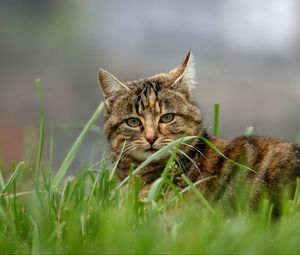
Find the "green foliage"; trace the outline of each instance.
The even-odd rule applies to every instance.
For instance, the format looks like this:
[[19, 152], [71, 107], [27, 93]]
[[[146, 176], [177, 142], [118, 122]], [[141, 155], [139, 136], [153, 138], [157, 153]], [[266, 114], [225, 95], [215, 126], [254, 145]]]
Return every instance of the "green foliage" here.
[[138, 176], [133, 175], [122, 189], [118, 189], [115, 178], [111, 179], [109, 169], [98, 169], [98, 172], [82, 169], [74, 176], [66, 180], [63, 186], [58, 189], [46, 189], [27, 193], [14, 191], [12, 183], [18, 182], [18, 178], [10, 178], [6, 185], [6, 193], [1, 194], [0, 219], [0, 253], [144, 253], [280, 253], [300, 253], [298, 238], [300, 224], [299, 203], [299, 181], [294, 200], [285, 200], [286, 213], [278, 218], [271, 218], [272, 206], [267, 199], [263, 200], [257, 211], [252, 212], [246, 209], [238, 210], [232, 214], [227, 214], [216, 204], [210, 205], [199, 191], [186, 179], [196, 199], [188, 199], [183, 196], [179, 196], [171, 191], [170, 194], [163, 193], [163, 187], [168, 186], [163, 177], [153, 184], [147, 198], [142, 200], [139, 196], [141, 189], [141, 182]]
[[[284, 199], [282, 203], [283, 213], [276, 217], [272, 216], [273, 206], [267, 198], [263, 198], [255, 211], [249, 209], [250, 201], [244, 190], [248, 187], [241, 185], [237, 189], [230, 214], [224, 206], [217, 203], [211, 204], [195, 186], [214, 176], [192, 183], [185, 175], [181, 176], [187, 184], [186, 188], [179, 190], [173, 184], [173, 166], [176, 150], [181, 143], [196, 137], [185, 137], [174, 142], [157, 152], [136, 169], [122, 182], [118, 183], [115, 174], [116, 165], [108, 169], [103, 158], [101, 164], [88, 169], [80, 167], [75, 175], [66, 178], [66, 174], [81, 145], [86, 134], [96, 121], [104, 106], [100, 104], [90, 120], [85, 126], [63, 161], [55, 176], [49, 175], [49, 163], [42, 158], [44, 125], [40, 120], [40, 137], [35, 167], [32, 176], [31, 189], [24, 190], [22, 172], [29, 172], [32, 167], [25, 162], [12, 165], [12, 175], [6, 179], [0, 173], [0, 254], [13, 253], [18, 254], [39, 253], [151, 253], [215, 253], [223, 254], [228, 253], [300, 253], [299, 235], [300, 231], [300, 180], [297, 181], [297, 186], [293, 199]], [[146, 165], [167, 150], [173, 151], [162, 175], [152, 184], [146, 197], [140, 197], [143, 190], [140, 177], [136, 174]], [[236, 161], [233, 165], [239, 172], [252, 171]], [[203, 139], [216, 151], [217, 147]], [[49, 147], [53, 147], [51, 138]]]

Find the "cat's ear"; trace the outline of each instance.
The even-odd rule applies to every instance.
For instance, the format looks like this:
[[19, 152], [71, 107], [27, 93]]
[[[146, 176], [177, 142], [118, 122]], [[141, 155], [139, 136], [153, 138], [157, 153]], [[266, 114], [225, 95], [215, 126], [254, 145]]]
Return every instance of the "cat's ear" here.
[[195, 79], [195, 72], [193, 58], [192, 54], [190, 50], [185, 58], [176, 68], [172, 69], [169, 73], [170, 76], [172, 81], [170, 89], [171, 88], [177, 90], [182, 93], [189, 97], [191, 96], [191, 89], [196, 82]]
[[102, 91], [105, 98], [106, 99], [112, 98], [117, 95], [123, 92], [124, 91], [129, 91], [129, 88], [125, 86], [125, 85], [109, 72], [104, 70], [105, 69], [99, 69], [98, 72], [98, 79], [99, 85]]

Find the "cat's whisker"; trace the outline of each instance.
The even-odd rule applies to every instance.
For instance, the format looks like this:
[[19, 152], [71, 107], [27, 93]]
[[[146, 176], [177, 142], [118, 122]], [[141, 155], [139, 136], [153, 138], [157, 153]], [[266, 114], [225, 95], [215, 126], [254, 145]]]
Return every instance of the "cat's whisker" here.
[[[177, 155], [174, 155], [174, 159], [176, 163], [176, 164], [180, 169], [183, 173], [187, 173], [186, 169], [184, 165], [180, 159]], [[171, 156], [172, 155], [172, 151], [170, 150], [168, 150], [168, 152]]]
[[199, 153], [201, 156], [206, 157], [203, 153], [194, 146], [191, 145], [186, 143], [183, 143], [181, 144], [191, 148]]
[[145, 144], [142, 142], [132, 142], [133, 145], [135, 145], [139, 146], [140, 144], [140, 146]]
[[123, 155], [127, 154], [127, 153], [133, 149], [133, 148], [136, 149], [136, 146], [132, 145], [130, 146], [129, 146], [123, 151]]
[[131, 143], [130, 143], [126, 144], [126, 145], [122, 153], [123, 153], [127, 150], [133, 146], [135, 146]]
[[123, 155], [124, 155], [130, 150], [136, 146], [132, 145], [130, 146], [129, 146], [123, 151]]
[[136, 146], [135, 146], [131, 144], [130, 145], [126, 147], [126, 150], [125, 148], [122, 154], [124, 155], [122, 155], [122, 159], [124, 159], [128, 154], [136, 149]]
[[170, 139], [163, 139], [159, 142], [164, 143], [169, 143], [173, 141]]
[[122, 157], [122, 154], [124, 154], [128, 148], [129, 147], [131, 146], [131, 143], [128, 143], [128, 140], [125, 140], [123, 144], [124, 148], [121, 149], [121, 151], [116, 151], [112, 152], [113, 159], [114, 158], [120, 157], [120, 153]]
[[192, 158], [183, 151], [179, 149], [177, 149], [179, 153], [188, 159], [195, 167], [199, 173], [200, 175], [201, 173], [201, 172], [197, 165]]
[[160, 144], [162, 147], [167, 145], [172, 141], [168, 142], [160, 142]]
[[122, 156], [121, 160], [122, 160], [126, 157], [137, 148], [134, 148], [132, 149]]
[[185, 173], [187, 173], [187, 171], [184, 165], [179, 157], [175, 155], [175, 160], [177, 164], [178, 162], [178, 167]]

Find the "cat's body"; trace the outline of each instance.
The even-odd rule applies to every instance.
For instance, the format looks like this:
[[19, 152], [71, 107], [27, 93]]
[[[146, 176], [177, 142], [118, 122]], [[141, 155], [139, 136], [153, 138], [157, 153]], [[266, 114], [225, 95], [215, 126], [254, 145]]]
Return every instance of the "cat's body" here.
[[[179, 174], [184, 173], [194, 182], [207, 177], [215, 177], [203, 182], [198, 186], [204, 194], [217, 200], [225, 192], [234, 192], [235, 166], [231, 161], [236, 161], [246, 165], [253, 170], [245, 169], [248, 182], [251, 184], [254, 196], [258, 195], [264, 190], [268, 191], [272, 196], [279, 192], [279, 188], [284, 184], [289, 184], [294, 187], [296, 178], [300, 173], [300, 147], [292, 143], [260, 136], [247, 136], [239, 137], [231, 141], [225, 141], [207, 134], [204, 128], [202, 115], [198, 106], [194, 103], [191, 93], [191, 87], [195, 82], [190, 52], [182, 63], [177, 67], [169, 72], [156, 75], [142, 80], [130, 82], [121, 82], [109, 73], [101, 69], [99, 71], [99, 83], [106, 99], [106, 106], [107, 112], [106, 116], [105, 129], [114, 159], [118, 158], [125, 142], [124, 153], [118, 167], [118, 175], [121, 180], [129, 174], [130, 164], [139, 165], [156, 151], [171, 142], [183, 136], [193, 136], [204, 137], [213, 143], [226, 157], [218, 153], [200, 139], [193, 139], [181, 145], [175, 158]], [[165, 153], [158, 159], [150, 163], [139, 173], [145, 185], [150, 184], [158, 178], [162, 172], [170, 153]], [[175, 176], [174, 182], [179, 187], [183, 187], [187, 184]]]

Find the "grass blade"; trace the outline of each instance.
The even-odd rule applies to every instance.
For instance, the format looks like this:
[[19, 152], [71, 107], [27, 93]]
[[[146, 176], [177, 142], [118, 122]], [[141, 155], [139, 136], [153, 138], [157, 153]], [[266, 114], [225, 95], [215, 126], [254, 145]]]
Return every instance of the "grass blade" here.
[[24, 161], [20, 162], [11, 176], [8, 181], [3, 190], [3, 192], [4, 194], [7, 190], [13, 183], [16, 179], [23, 169], [24, 165], [24, 162], [22, 162]]
[[299, 209], [300, 201], [300, 179], [298, 178], [297, 177], [296, 184], [296, 189], [295, 191], [293, 201], [292, 199], [291, 212], [294, 214], [297, 210], [298, 207]]
[[0, 171], [0, 186], [2, 193], [5, 187], [5, 182], [3, 176], [1, 168]]
[[215, 103], [214, 106], [214, 136], [219, 136], [219, 123], [220, 109], [220, 105], [217, 103]]
[[206, 209], [210, 211], [211, 213], [215, 214], [215, 212], [214, 210], [208, 202], [203, 195], [195, 186], [189, 178], [184, 174], [181, 175], [183, 179], [188, 185], [193, 192], [196, 196], [202, 203]]
[[53, 125], [51, 122], [50, 131], [49, 146], [49, 168], [52, 169], [53, 159], [53, 152], [54, 136]]
[[31, 249], [32, 254], [38, 254], [39, 252], [39, 246], [40, 242], [39, 237], [39, 233], [38, 224], [31, 218], [33, 217], [29, 217], [30, 221], [31, 219], [32, 225], [32, 251]]
[[113, 177], [114, 178], [117, 167], [120, 161], [122, 156], [123, 156], [123, 154], [126, 144], [126, 140], [125, 140], [122, 147], [120, 154], [116, 162], [115, 163], [110, 175], [109, 181], [112, 181]]
[[44, 137], [44, 120], [43, 95], [42, 91], [41, 80], [40, 79], [36, 79], [35, 82], [35, 86], [36, 92], [39, 102], [39, 138], [37, 155], [36, 164], [36, 170], [35, 174], [37, 186], [39, 183], [39, 179], [40, 167], [43, 153]]
[[65, 226], [65, 222], [64, 222], [57, 224], [57, 225], [53, 231], [49, 236], [48, 240], [47, 240], [49, 244], [51, 243], [61, 236], [63, 229]]
[[147, 201], [156, 201], [158, 196], [159, 196], [161, 188], [162, 188], [165, 182], [164, 178], [163, 177], [159, 177], [161, 178], [156, 179], [154, 183], [152, 184], [150, 189], [147, 195]]
[[96, 110], [92, 116], [79, 135], [69, 151], [67, 155], [63, 161], [53, 181], [53, 188], [57, 188], [60, 184], [65, 175], [66, 175], [67, 171], [75, 158], [80, 148], [82, 143], [90, 128], [97, 120], [104, 109], [104, 102], [100, 103]]
[[247, 136], [249, 136], [253, 134], [253, 129], [255, 129], [251, 126], [250, 126], [246, 127], [246, 128], [244, 132], [244, 135]]

